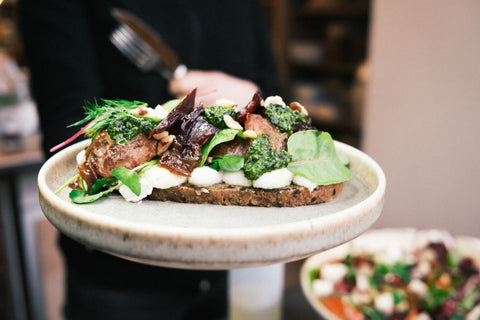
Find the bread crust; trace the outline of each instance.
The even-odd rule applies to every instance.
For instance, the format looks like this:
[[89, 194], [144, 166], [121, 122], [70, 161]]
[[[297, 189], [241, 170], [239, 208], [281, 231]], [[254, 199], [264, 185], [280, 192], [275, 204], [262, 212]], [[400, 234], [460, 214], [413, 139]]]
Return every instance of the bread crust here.
[[329, 201], [336, 197], [343, 190], [343, 182], [340, 183], [322, 186], [318, 186], [312, 191], [302, 186], [293, 185], [281, 188], [271, 189], [263, 189], [228, 185], [223, 183], [207, 187], [199, 187], [188, 184], [185, 184], [167, 189], [154, 189], [148, 199], [163, 201], [171, 201], [185, 203], [228, 205], [269, 207], [292, 207], [317, 204]]

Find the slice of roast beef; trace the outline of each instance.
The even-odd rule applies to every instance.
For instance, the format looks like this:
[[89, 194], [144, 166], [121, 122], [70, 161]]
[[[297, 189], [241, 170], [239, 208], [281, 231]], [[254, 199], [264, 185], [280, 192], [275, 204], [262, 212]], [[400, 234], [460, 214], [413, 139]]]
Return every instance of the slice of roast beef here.
[[263, 133], [268, 135], [270, 143], [271, 143], [273, 148], [277, 151], [285, 149], [286, 143], [287, 138], [288, 140], [288, 134], [279, 132], [279, 129], [272, 124], [267, 119], [262, 116], [258, 114], [253, 114], [251, 113], [247, 115], [245, 123], [245, 130], [253, 130], [259, 136]]
[[132, 169], [154, 158], [156, 154], [157, 141], [153, 139], [148, 139], [147, 135], [143, 134], [139, 134], [135, 138], [125, 145], [117, 144], [111, 139], [106, 130], [103, 130], [93, 139], [85, 154], [86, 160], [83, 164], [78, 167], [83, 180], [87, 183], [89, 190], [97, 178], [106, 178], [113, 177], [110, 171], [119, 167], [124, 167], [128, 169]]

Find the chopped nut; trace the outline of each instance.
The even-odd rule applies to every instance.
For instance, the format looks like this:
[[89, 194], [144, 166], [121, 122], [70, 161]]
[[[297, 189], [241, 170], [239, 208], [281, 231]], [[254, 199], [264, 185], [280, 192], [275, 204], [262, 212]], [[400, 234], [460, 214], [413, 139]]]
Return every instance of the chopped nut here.
[[243, 136], [247, 138], [253, 139], [258, 137], [257, 133], [255, 131], [251, 130], [247, 130], [243, 132]]
[[304, 106], [298, 102], [293, 102], [290, 104], [290, 108], [293, 110], [296, 110], [300, 112], [302, 114], [306, 116], [308, 116], [308, 112]]
[[149, 111], [146, 107], [142, 106], [140, 106], [130, 111], [131, 114], [138, 116], [142, 116], [147, 115]]
[[175, 136], [173, 135], [170, 135], [163, 137], [159, 142], [157, 146], [157, 155], [161, 155], [162, 153], [166, 151], [173, 142], [175, 138]]
[[435, 285], [440, 288], [445, 289], [451, 286], [451, 278], [449, 274], [448, 273], [444, 273], [435, 281]]
[[233, 129], [243, 130], [243, 127], [236, 121], [230, 116], [228, 115], [224, 115], [223, 118], [228, 128]]
[[162, 140], [163, 138], [168, 136], [169, 135], [168, 131], [163, 131], [159, 133], [153, 135], [152, 137], [157, 140]]

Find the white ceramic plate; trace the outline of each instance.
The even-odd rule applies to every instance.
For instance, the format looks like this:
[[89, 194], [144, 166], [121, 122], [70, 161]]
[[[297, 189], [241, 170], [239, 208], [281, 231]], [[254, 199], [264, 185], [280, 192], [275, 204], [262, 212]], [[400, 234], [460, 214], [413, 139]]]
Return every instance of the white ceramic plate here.
[[110, 196], [92, 204], [76, 205], [68, 197], [68, 187], [55, 196], [54, 192], [76, 173], [76, 154], [86, 146], [87, 140], [68, 147], [48, 160], [40, 170], [38, 180], [41, 207], [49, 221], [62, 232], [78, 241], [103, 251], [144, 263], [181, 268], [202, 269], [228, 269], [257, 266], [298, 260], [353, 239], [366, 230], [377, 220], [383, 206], [386, 183], [384, 173], [375, 161], [361, 151], [342, 143], [336, 142], [337, 154], [350, 157], [353, 178], [345, 183], [343, 191], [333, 201], [323, 204], [290, 208], [271, 208], [186, 204], [145, 200], [140, 203], [129, 203], [117, 195]]
[[471, 257], [480, 265], [480, 239], [464, 236], [459, 236], [455, 237], [445, 230], [418, 230], [410, 228], [403, 229], [383, 229], [371, 230], [363, 234], [354, 240], [337, 247], [315, 255], [307, 259], [302, 266], [300, 274], [300, 281], [303, 292], [309, 302], [316, 311], [326, 320], [340, 320], [320, 303], [318, 299], [313, 293], [310, 284], [309, 274], [312, 269], [317, 268], [332, 261], [340, 260], [346, 257], [347, 254], [366, 253], [381, 254], [388, 248], [395, 247], [398, 252], [410, 252], [416, 248], [421, 248], [430, 241], [443, 240], [446, 245], [451, 248], [456, 248]]

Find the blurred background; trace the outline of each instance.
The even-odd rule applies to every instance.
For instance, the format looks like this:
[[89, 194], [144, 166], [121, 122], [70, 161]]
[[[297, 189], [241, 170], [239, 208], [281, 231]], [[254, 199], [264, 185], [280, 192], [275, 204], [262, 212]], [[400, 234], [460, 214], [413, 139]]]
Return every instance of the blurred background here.
[[[330, 132], [334, 138], [362, 149], [379, 163], [387, 177], [387, 193], [383, 214], [374, 227], [408, 227], [445, 229], [455, 234], [480, 236], [480, 198], [477, 187], [480, 179], [480, 128], [480, 61], [480, 2], [476, 0], [375, 1], [363, 0], [262, 0], [271, 31], [272, 43], [286, 102], [296, 100], [306, 106], [318, 128]], [[0, 211], [1, 215], [0, 260], [0, 319], [61, 319], [63, 265], [55, 243], [55, 230], [45, 219], [39, 207], [36, 175], [43, 160], [39, 147], [40, 135], [34, 99], [28, 89], [28, 67], [23, 55], [16, 23], [17, 0], [0, 0]], [[287, 265], [286, 288], [298, 286], [299, 261]]]

